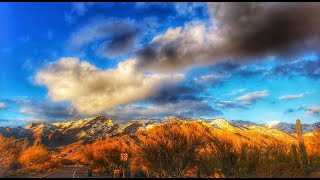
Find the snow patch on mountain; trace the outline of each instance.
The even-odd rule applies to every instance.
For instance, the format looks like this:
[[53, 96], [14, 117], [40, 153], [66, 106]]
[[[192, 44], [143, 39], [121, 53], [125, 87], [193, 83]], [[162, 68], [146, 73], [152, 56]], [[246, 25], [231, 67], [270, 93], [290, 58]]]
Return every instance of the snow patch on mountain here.
[[270, 128], [278, 126], [281, 122], [279, 121], [271, 121], [266, 123], [265, 122], [264, 126]]

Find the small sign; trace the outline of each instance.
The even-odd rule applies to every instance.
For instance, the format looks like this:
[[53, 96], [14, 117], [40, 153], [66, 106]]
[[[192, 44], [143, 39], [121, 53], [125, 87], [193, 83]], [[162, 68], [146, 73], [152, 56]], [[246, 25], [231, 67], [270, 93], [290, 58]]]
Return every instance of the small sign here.
[[120, 158], [121, 156], [121, 161], [127, 161], [128, 157], [128, 154], [126, 153], [121, 153]]
[[120, 178], [120, 171], [121, 170], [118, 169], [114, 170], [114, 178]]

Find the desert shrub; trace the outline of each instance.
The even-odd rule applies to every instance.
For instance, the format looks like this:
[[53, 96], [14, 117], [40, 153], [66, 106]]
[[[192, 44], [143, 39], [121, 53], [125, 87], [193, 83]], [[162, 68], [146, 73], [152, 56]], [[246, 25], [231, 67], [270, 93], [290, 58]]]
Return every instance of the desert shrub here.
[[51, 156], [47, 149], [44, 146], [40, 145], [35, 145], [30, 147], [24, 151], [22, 153], [18, 160], [22, 165], [25, 168], [40, 170], [49, 170], [53, 165], [51, 161], [50, 163], [51, 157]]
[[60, 158], [56, 156], [53, 156], [50, 162], [52, 163], [50, 164], [55, 164], [57, 168], [58, 167], [61, 167], [71, 165], [75, 165], [77, 162], [75, 160], [63, 157]]
[[305, 173], [304, 169], [300, 168], [296, 166], [293, 154], [289, 151], [285, 145], [279, 144], [270, 144], [263, 148], [256, 145], [248, 144], [241, 144], [240, 148], [236, 148], [231, 142], [221, 139], [217, 139], [213, 138], [207, 147], [201, 151], [199, 165], [201, 172], [201, 177], [211, 177], [214, 173], [218, 172], [226, 177], [298, 177], [303, 177]]
[[107, 138], [106, 140], [99, 139], [92, 144], [91, 145], [87, 145], [85, 149], [81, 152], [82, 156], [80, 157], [80, 161], [85, 164], [87, 164], [101, 172], [111, 175], [112, 174], [114, 169], [118, 169], [123, 166], [121, 165], [126, 165], [120, 159], [120, 154], [124, 152], [128, 153], [129, 157], [132, 155], [131, 150], [131, 148], [125, 143], [123, 139], [111, 139]]
[[10, 174], [21, 167], [20, 163], [16, 160], [18, 159], [21, 152], [26, 148], [28, 143], [27, 142], [26, 140], [20, 140], [12, 138], [6, 138], [0, 135], [0, 177], [11, 175]]
[[226, 177], [234, 176], [238, 167], [239, 152], [238, 154], [236, 150], [236, 149], [230, 141], [226, 140], [220, 140], [215, 137], [207, 141], [207, 145], [205, 149], [202, 149], [199, 154], [199, 158], [197, 164], [200, 171], [201, 176], [207, 177], [211, 177], [214, 173], [218, 172]]
[[238, 166], [236, 172], [238, 177], [244, 177], [248, 175], [253, 173], [256, 169], [256, 168], [260, 161], [260, 159], [262, 156], [261, 148], [259, 146], [246, 144], [242, 144], [240, 151], [238, 162]]
[[191, 169], [195, 167], [197, 162], [197, 158], [196, 154], [204, 147], [207, 140], [210, 136], [209, 129], [205, 126], [200, 125], [195, 122], [191, 123], [177, 122], [170, 122], [170, 123], [162, 125], [151, 130], [146, 132], [146, 137], [141, 143], [139, 148], [137, 152], [137, 159], [139, 159], [140, 168], [150, 176], [155, 177], [185, 177], [185, 174]]
[[320, 156], [320, 139], [319, 141], [320, 137], [320, 128], [318, 128], [315, 132], [314, 130], [313, 136], [310, 137], [310, 140], [308, 146], [309, 147], [308, 150], [309, 154], [315, 156]]
[[62, 158], [60, 163], [63, 165], [74, 165], [77, 163], [74, 161], [66, 158]]
[[291, 151], [281, 144], [271, 144], [266, 147], [264, 151], [260, 156], [260, 159], [259, 164], [257, 164], [255, 172], [254, 172], [249, 176], [257, 177], [274, 178], [295, 177], [302, 177], [304, 176], [304, 172], [302, 168], [296, 166], [295, 161], [296, 157], [294, 157], [295, 153], [292, 153], [292, 149]]

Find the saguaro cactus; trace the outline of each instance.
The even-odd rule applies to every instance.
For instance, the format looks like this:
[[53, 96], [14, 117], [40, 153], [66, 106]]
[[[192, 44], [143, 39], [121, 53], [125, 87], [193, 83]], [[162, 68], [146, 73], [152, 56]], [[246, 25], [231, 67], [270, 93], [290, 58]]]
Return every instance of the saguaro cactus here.
[[304, 165], [306, 165], [308, 163], [308, 159], [306, 150], [304, 142], [302, 133], [302, 129], [300, 119], [297, 119], [296, 122], [296, 129], [298, 141], [300, 153], [301, 160]]

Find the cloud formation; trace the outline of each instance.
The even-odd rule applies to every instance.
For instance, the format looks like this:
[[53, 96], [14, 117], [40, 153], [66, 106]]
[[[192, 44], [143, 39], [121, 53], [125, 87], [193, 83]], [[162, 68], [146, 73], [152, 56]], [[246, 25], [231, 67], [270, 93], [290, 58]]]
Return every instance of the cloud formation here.
[[320, 116], [320, 106], [316, 105], [310, 106], [308, 107], [305, 105], [302, 106], [297, 108], [291, 108], [287, 109], [284, 113], [294, 113], [298, 112], [303, 111], [308, 114], [312, 116]]
[[208, 84], [213, 85], [222, 83], [228, 79], [231, 75], [226, 73], [210, 73], [212, 74], [205, 75], [198, 77], [194, 78], [194, 81], [198, 84]]
[[286, 114], [289, 113], [293, 113], [302, 111], [306, 111], [308, 109], [304, 106], [300, 106], [302, 107], [294, 108], [290, 108], [283, 112]]
[[228, 52], [234, 56], [242, 58], [252, 58], [267, 55], [288, 55], [288, 52], [295, 53], [296, 48], [303, 48], [299, 45], [308, 46], [311, 41], [319, 41], [319, 36], [320, 22], [319, 18], [320, 13], [318, 9], [320, 5], [316, 3], [250, 3], [231, 3], [227, 2], [225, 3], [209, 3], [209, 11], [214, 23], [217, 27], [217, 33], [225, 38], [225, 46], [228, 50]]
[[215, 103], [217, 107], [224, 108], [239, 109], [248, 109], [249, 107], [248, 105], [244, 103], [240, 103], [236, 101], [218, 101]]
[[312, 115], [315, 116], [320, 116], [320, 106], [311, 106], [313, 107], [309, 107], [307, 110], [307, 113]]
[[178, 74], [146, 74], [135, 69], [136, 60], [132, 59], [119, 63], [117, 67], [113, 69], [101, 70], [85, 61], [81, 61], [77, 58], [62, 58], [57, 61], [49, 64], [37, 72], [36, 76], [36, 80], [39, 84], [44, 85], [48, 88], [50, 98], [54, 101], [71, 101], [72, 105], [81, 113], [86, 114], [95, 114], [118, 105], [141, 100], [154, 94], [156, 90], [164, 84], [169, 85], [182, 79], [184, 75]]
[[64, 103], [52, 102], [45, 98], [38, 98], [40, 97], [35, 98], [22, 96], [15, 96], [17, 97], [6, 99], [0, 99], [6, 106], [5, 112], [4, 113], [8, 112], [13, 113], [18, 115], [14, 117], [10, 117], [3, 120], [8, 122], [3, 124], [12, 124], [12, 126], [25, 125], [32, 122], [39, 122], [37, 121], [45, 122], [62, 121], [74, 119], [80, 119], [86, 117], [78, 113], [77, 110], [68, 103]]
[[94, 43], [97, 43], [98, 48], [96, 48], [98, 53], [104, 55], [108, 57], [113, 57], [118, 56], [130, 50], [137, 43], [139, 36], [140, 38], [141, 33], [140, 29], [136, 26], [134, 20], [125, 19], [127, 20], [111, 18], [107, 19], [103, 18], [98, 18], [81, 27], [75, 32], [70, 37], [67, 42], [68, 47], [75, 50], [80, 49]]
[[188, 24], [184, 27], [170, 28], [163, 34], [157, 36], [147, 45], [138, 51], [136, 55], [139, 60], [139, 67], [150, 70], [161, 71], [173, 71], [177, 69], [184, 69], [193, 66], [210, 64], [219, 62], [226, 59], [233, 58], [240, 62], [271, 55], [274, 56], [285, 56], [294, 55], [306, 50], [310, 50], [319, 49], [318, 43], [320, 39], [320, 10], [319, 12], [320, 4], [314, 3], [225, 3], [209, 3], [209, 12], [214, 25], [209, 26], [201, 22]]
[[320, 78], [320, 59], [315, 59], [317, 60], [300, 60], [284, 63], [282, 63], [278, 65], [270, 71], [267, 71], [266, 75], [271, 76], [290, 76], [290, 77], [298, 75], [307, 77], [312, 79], [316, 79]]
[[235, 89], [231, 91], [229, 92], [231, 93], [228, 93], [224, 96], [233, 96], [243, 92], [247, 90], [245, 88], [241, 88], [239, 89]]
[[270, 66], [269, 62], [258, 64], [243, 64], [237, 63], [233, 60], [228, 60], [212, 65], [208, 67], [208, 75], [213, 74], [217, 74], [222, 73], [225, 75], [226, 81], [220, 81], [222, 82], [226, 82], [231, 79], [239, 77], [248, 79], [257, 77], [265, 79], [280, 78], [287, 77], [285, 78], [304, 77], [314, 80], [318, 80], [320, 77], [320, 59], [311, 59], [313, 60], [303, 58], [297, 60], [293, 59], [289, 61], [284, 61], [280, 63], [278, 62]]
[[[245, 94], [232, 100], [223, 101], [215, 99], [214, 100], [215, 105], [220, 108], [235, 109], [249, 109], [252, 104], [259, 100], [264, 99], [269, 96], [269, 94], [268, 90], [264, 90], [262, 91], [257, 91]], [[245, 91], [247, 89], [238, 89], [231, 91], [232, 92], [226, 95], [228, 96], [235, 95]]]
[[193, 118], [206, 117], [212, 117], [221, 116], [223, 113], [220, 111], [212, 108], [208, 103], [201, 101], [185, 101], [177, 103], [155, 104], [151, 104], [144, 106], [129, 104], [115, 107], [106, 111], [106, 115], [111, 116], [116, 119], [123, 120], [128, 120], [138, 118], [143, 118], [147, 117], [152, 118], [161, 118], [169, 114], [174, 115], [181, 116], [185, 116]]
[[0, 103], [0, 109], [4, 109], [6, 107], [5, 103], [1, 102]]
[[72, 2], [71, 4], [71, 8], [69, 12], [65, 12], [64, 16], [64, 20], [69, 24], [73, 24], [76, 20], [77, 18], [85, 15], [96, 3], [94, 2]]
[[291, 100], [300, 98], [304, 96], [303, 92], [302, 94], [294, 94], [290, 95], [292, 94], [280, 96], [279, 99], [282, 100]]
[[202, 99], [203, 98], [197, 96], [201, 91], [202, 93], [202, 88], [203, 87], [180, 83], [175, 85], [169, 86], [164, 86], [158, 89], [155, 93], [155, 95], [151, 96], [144, 101], [149, 102], [153, 104], [162, 104], [175, 103], [179, 103], [185, 101], [190, 101], [188, 102], [195, 101], [201, 101]]
[[81, 117], [77, 112], [75, 108], [65, 105], [63, 105], [55, 103], [45, 102], [36, 100], [26, 99], [21, 99], [15, 102], [20, 106], [19, 111], [19, 113], [25, 115], [30, 116], [34, 118], [41, 119], [44, 121], [49, 120], [59, 120], [74, 119], [81, 118]]
[[197, 13], [197, 12], [201, 11], [203, 14], [206, 13], [207, 9], [207, 2], [176, 2], [175, 4], [174, 2], [175, 8], [177, 12], [180, 16], [185, 16], [192, 17], [196, 15]]
[[257, 91], [250, 93], [244, 95], [237, 98], [235, 98], [235, 100], [240, 101], [241, 101], [245, 104], [249, 105], [255, 102], [260, 99], [263, 99], [269, 96], [269, 94], [268, 90], [264, 90], [262, 91]]
[[152, 41], [147, 45], [136, 52], [136, 56], [139, 61], [138, 68], [143, 69], [153, 70], [160, 71], [174, 71], [178, 69], [182, 69], [189, 66], [203, 64], [205, 60], [211, 58], [210, 54], [208, 54], [209, 50], [209, 45], [210, 39], [215, 38], [212, 34], [207, 32], [205, 25], [201, 23], [195, 23], [187, 25], [182, 29], [181, 27], [174, 28], [170, 28], [163, 34], [154, 37]]

